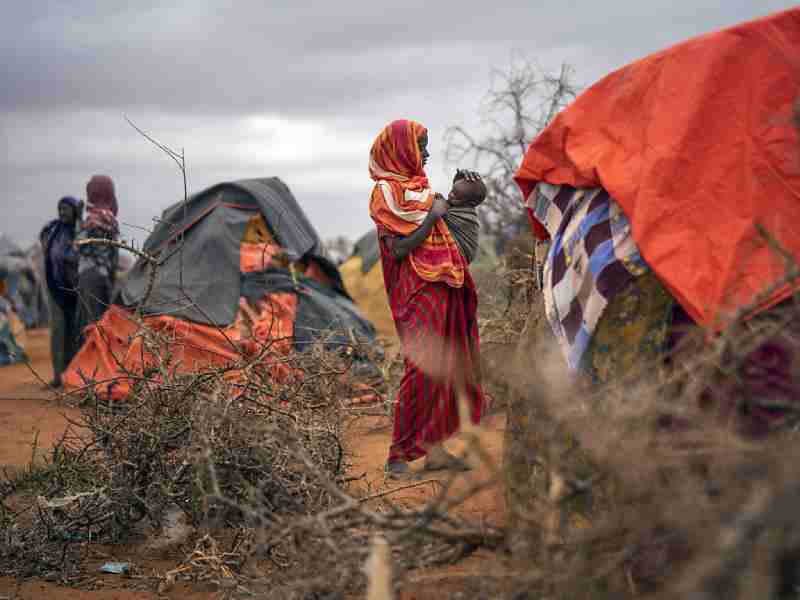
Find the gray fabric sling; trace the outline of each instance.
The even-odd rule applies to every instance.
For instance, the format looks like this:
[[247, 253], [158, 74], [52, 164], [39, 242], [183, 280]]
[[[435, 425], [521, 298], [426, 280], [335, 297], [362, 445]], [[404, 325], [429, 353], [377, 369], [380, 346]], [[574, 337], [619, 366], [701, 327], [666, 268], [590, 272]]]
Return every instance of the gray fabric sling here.
[[475, 207], [451, 207], [443, 218], [455, 240], [463, 256], [468, 264], [473, 262], [476, 256], [478, 250], [479, 236], [479, 231], [480, 225]]

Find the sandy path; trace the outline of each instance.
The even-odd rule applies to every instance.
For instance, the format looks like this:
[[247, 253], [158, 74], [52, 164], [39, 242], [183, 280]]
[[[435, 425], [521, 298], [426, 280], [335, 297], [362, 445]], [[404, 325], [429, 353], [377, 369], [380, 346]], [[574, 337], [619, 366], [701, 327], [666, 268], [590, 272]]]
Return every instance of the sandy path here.
[[78, 415], [77, 411], [65, 408], [56, 394], [46, 389], [37, 375], [46, 382], [52, 378], [52, 370], [49, 357], [49, 336], [46, 330], [39, 330], [28, 333], [27, 349], [35, 375], [28, 366], [19, 364], [0, 368], [0, 468], [22, 468], [31, 461], [34, 441], [43, 452], [52, 447], [67, 427], [65, 415], [73, 417]]

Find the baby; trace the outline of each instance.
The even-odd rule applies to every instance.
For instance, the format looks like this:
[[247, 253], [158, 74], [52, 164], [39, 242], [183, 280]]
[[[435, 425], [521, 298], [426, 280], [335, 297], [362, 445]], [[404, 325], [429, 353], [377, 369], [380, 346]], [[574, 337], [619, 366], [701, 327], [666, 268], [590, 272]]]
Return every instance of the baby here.
[[443, 218], [457, 244], [462, 255], [468, 264], [472, 262], [477, 253], [478, 247], [479, 222], [476, 209], [485, 199], [487, 190], [479, 174], [474, 172], [458, 170], [454, 178], [453, 186], [447, 198], [449, 208]]
[[448, 204], [452, 207], [467, 207], [474, 208], [482, 204], [485, 199], [487, 191], [486, 187], [478, 173], [459, 169], [454, 177], [453, 186], [447, 198]]

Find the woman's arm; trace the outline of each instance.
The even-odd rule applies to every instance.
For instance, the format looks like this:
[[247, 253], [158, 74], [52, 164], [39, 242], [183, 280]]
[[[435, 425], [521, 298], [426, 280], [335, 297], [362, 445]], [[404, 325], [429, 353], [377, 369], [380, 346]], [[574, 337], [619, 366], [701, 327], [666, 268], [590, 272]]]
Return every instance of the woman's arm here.
[[435, 224], [447, 211], [449, 207], [446, 199], [440, 194], [435, 194], [431, 209], [420, 226], [415, 231], [409, 235], [404, 237], [399, 236], [395, 237], [391, 246], [392, 255], [398, 260], [402, 260], [422, 243], [427, 238]]

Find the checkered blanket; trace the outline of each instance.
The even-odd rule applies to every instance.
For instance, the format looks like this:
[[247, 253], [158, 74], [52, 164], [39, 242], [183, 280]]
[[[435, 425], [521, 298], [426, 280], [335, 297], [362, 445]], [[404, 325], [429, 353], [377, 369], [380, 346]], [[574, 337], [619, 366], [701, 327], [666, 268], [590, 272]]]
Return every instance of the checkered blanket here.
[[525, 202], [534, 217], [548, 232], [551, 242], [544, 269], [544, 298], [547, 317], [571, 369], [577, 370], [605, 308], [616, 293], [635, 277], [647, 272], [649, 268], [641, 256], [631, 234], [629, 221], [617, 203], [602, 188], [578, 189], [565, 185], [557, 186], [541, 182], [533, 190]]

